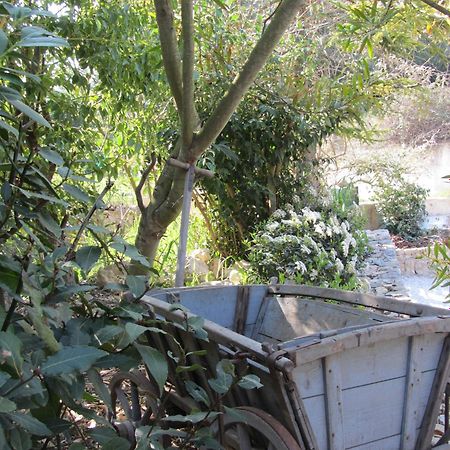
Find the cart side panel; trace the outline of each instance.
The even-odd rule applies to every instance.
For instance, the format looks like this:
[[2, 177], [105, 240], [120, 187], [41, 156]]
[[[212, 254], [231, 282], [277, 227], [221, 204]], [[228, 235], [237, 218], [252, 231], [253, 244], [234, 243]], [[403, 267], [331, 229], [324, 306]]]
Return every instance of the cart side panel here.
[[[388, 447], [388, 442], [403, 442], [404, 450], [413, 449], [430, 393], [443, 342], [445, 336], [439, 332], [413, 338], [402, 337], [389, 341], [382, 341], [332, 354], [320, 360], [297, 366], [292, 375], [300, 395], [304, 402], [307, 413], [319, 443], [319, 449], [343, 450], [350, 448], [370, 449], [375, 448], [399, 448], [399, 446]], [[297, 361], [301, 361], [301, 348], [297, 353]], [[413, 365], [411, 355], [415, 355]]]
[[299, 297], [276, 297], [271, 297], [261, 324], [254, 337], [257, 341], [284, 342], [299, 336], [305, 336], [325, 330], [341, 329], [352, 326], [363, 326], [381, 323], [392, 319], [383, 315], [359, 308], [327, 302], [317, 299], [313, 300]]
[[[153, 297], [166, 302], [171, 303], [179, 302], [195, 315], [199, 315], [226, 328], [233, 329], [239, 286], [204, 286], [202, 287], [183, 289], [169, 289], [161, 291], [155, 291], [148, 293]], [[250, 333], [256, 320], [262, 300], [267, 291], [267, 286], [250, 286], [249, 300], [245, 332], [246, 336]]]

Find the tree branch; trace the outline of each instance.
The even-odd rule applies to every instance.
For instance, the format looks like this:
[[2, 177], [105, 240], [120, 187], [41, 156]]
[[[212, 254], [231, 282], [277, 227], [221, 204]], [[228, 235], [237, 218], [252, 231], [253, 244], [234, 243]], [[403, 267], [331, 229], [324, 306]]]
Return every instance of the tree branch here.
[[450, 17], [450, 10], [431, 0], [421, 0], [421, 1], [429, 6], [434, 9], [449, 17]]
[[178, 49], [176, 34], [173, 21], [173, 11], [169, 0], [154, 0], [157, 21], [163, 61], [165, 71], [171, 91], [176, 103], [180, 116], [182, 109], [182, 69], [181, 60]]
[[156, 163], [156, 154], [152, 151], [151, 157], [151, 161], [142, 173], [141, 178], [134, 190], [138, 206], [142, 214], [145, 210], [145, 206], [143, 202], [142, 193], [142, 189], [150, 173], [153, 169]]
[[193, 36], [194, 32], [193, 13], [193, 0], [184, 0], [181, 2], [182, 22], [183, 52], [182, 74], [183, 80], [183, 92], [182, 103], [181, 126], [182, 148], [183, 157], [187, 155], [192, 142], [194, 129], [194, 84], [193, 80], [194, 62], [194, 41]]
[[192, 153], [195, 158], [198, 158], [204, 150], [212, 144], [224, 127], [237, 107], [242, 98], [245, 94], [283, 35], [286, 30], [293, 21], [299, 11], [303, 8], [305, 4], [303, 0], [285, 0], [279, 5], [270, 23], [250, 54], [240, 73], [230, 86], [229, 89], [207, 121], [203, 128], [194, 140], [192, 148]]

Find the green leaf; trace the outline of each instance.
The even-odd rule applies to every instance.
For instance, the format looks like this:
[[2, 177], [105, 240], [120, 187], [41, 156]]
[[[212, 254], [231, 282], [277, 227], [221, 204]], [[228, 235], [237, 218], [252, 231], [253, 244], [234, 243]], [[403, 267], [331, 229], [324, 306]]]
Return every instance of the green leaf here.
[[83, 203], [87, 204], [92, 203], [92, 198], [82, 190], [76, 186], [66, 183], [63, 184], [63, 189], [70, 195], [77, 200]]
[[52, 301], [57, 302], [65, 299], [75, 294], [77, 294], [83, 292], [88, 292], [97, 288], [96, 287], [95, 285], [75, 285], [71, 286], [69, 285], [58, 289], [55, 295], [52, 295], [51, 298]]
[[18, 130], [4, 121], [2, 120], [0, 120], [0, 127], [4, 129], [15, 136], [17, 138], [19, 137], [19, 133]]
[[239, 380], [238, 385], [242, 388], [247, 390], [256, 388], [258, 389], [262, 387], [264, 385], [262, 385], [258, 376], [251, 374], [250, 374], [243, 377]]
[[126, 279], [126, 283], [128, 286], [133, 295], [137, 298], [141, 297], [145, 292], [146, 292], [147, 288], [146, 282], [147, 278], [146, 276], [136, 275], [127, 275]]
[[71, 347], [66, 347], [49, 357], [42, 365], [41, 370], [44, 375], [53, 376], [70, 373], [74, 371], [83, 372], [87, 370], [100, 358], [107, 355], [107, 353], [94, 347], [84, 346], [75, 346]]
[[29, 414], [15, 413], [8, 413], [7, 417], [18, 425], [32, 434], [38, 436], [51, 436], [52, 434], [51, 430], [44, 424]]
[[16, 427], [11, 430], [9, 439], [11, 446], [14, 450], [28, 450], [32, 448], [32, 442], [29, 433], [21, 429]]
[[218, 412], [196, 412], [196, 413], [185, 415], [177, 415], [164, 417], [162, 420], [167, 420], [175, 422], [187, 422], [198, 423], [206, 419], [206, 418], [211, 419], [213, 419], [222, 413]]
[[49, 201], [50, 202], [55, 204], [59, 204], [65, 207], [68, 207], [69, 205], [68, 203], [58, 198], [44, 194], [27, 190], [26, 190], [22, 188], [16, 188], [18, 191], [22, 193], [25, 197], [30, 198], [36, 198]]
[[95, 335], [101, 345], [108, 342], [112, 341], [115, 338], [123, 333], [123, 328], [119, 326], [115, 325], [108, 325], [96, 331]]
[[64, 164], [64, 160], [61, 156], [60, 154], [55, 151], [48, 148], [42, 148], [39, 152], [39, 153], [43, 158], [57, 166], [63, 166]]
[[108, 389], [104, 383], [100, 374], [95, 368], [92, 368], [87, 371], [87, 375], [89, 380], [92, 384], [95, 391], [104, 404], [107, 406], [110, 411], [112, 410], [111, 397]]
[[17, 405], [13, 402], [6, 398], [0, 396], [0, 413], [12, 412], [13, 411], [17, 409]]
[[367, 39], [366, 44], [369, 58], [373, 58], [374, 53], [373, 52], [373, 48], [372, 41], [369, 39]]
[[46, 127], [51, 128], [51, 127], [48, 121], [40, 114], [35, 111], [27, 105], [22, 102], [23, 101], [18, 100], [14, 100], [8, 99], [8, 102], [12, 105], [17, 109], [22, 112], [37, 123]]
[[8, 44], [8, 38], [4, 31], [0, 29], [0, 54], [3, 54], [7, 48]]
[[76, 252], [75, 259], [76, 262], [85, 273], [87, 274], [97, 262], [101, 255], [101, 247], [97, 246], [86, 246], [81, 248]]
[[197, 402], [201, 402], [205, 404], [208, 408], [210, 405], [210, 400], [207, 393], [203, 388], [192, 381], [185, 381], [185, 385], [188, 392], [191, 397]]
[[56, 237], [59, 238], [61, 235], [62, 231], [59, 225], [54, 219], [51, 214], [50, 214], [46, 211], [40, 211], [37, 215], [38, 220], [41, 224], [42, 225]]
[[14, 335], [7, 332], [1, 331], [0, 334], [0, 358], [4, 359], [7, 365], [13, 368], [18, 376], [20, 376], [22, 371], [23, 359], [21, 352], [22, 348], [22, 343], [20, 339]]
[[164, 386], [167, 379], [168, 373], [168, 364], [164, 356], [157, 350], [151, 347], [142, 345], [135, 343], [134, 345], [141, 355], [146, 366], [151, 374], [158, 385], [161, 393], [163, 392]]

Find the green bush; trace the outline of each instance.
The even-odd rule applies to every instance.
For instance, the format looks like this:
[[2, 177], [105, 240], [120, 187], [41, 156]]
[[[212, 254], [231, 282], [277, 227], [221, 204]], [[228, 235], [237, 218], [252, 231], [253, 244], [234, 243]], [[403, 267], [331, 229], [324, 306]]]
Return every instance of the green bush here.
[[288, 279], [299, 283], [350, 289], [358, 287], [358, 280], [356, 276], [356, 269], [360, 264], [367, 248], [367, 237], [363, 231], [338, 215], [331, 207], [325, 208], [320, 212], [305, 208], [297, 211], [289, 204], [285, 209], [276, 211], [271, 217], [254, 236], [249, 256], [253, 269], [261, 281], [267, 281], [272, 277], [277, 277], [281, 280]]
[[426, 215], [425, 202], [427, 197], [428, 191], [414, 183], [406, 181], [402, 175], [398, 175], [386, 181], [380, 179], [375, 190], [375, 194], [374, 198], [377, 203], [377, 208], [387, 229], [392, 233], [397, 234], [406, 239], [413, 239], [421, 235], [421, 225]]

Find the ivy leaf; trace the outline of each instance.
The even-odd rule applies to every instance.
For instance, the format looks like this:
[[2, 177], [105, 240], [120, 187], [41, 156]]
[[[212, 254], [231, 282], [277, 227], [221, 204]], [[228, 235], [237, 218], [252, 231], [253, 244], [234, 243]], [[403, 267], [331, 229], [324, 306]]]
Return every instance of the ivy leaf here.
[[87, 370], [100, 358], [107, 355], [107, 352], [88, 346], [69, 346], [64, 348], [48, 358], [43, 364], [40, 371], [45, 375], [50, 376], [56, 376], [73, 372], [74, 371], [83, 372]]
[[134, 345], [141, 355], [146, 366], [151, 374], [158, 385], [161, 393], [163, 392], [164, 386], [168, 376], [168, 364], [164, 356], [157, 350], [151, 347], [135, 343]]
[[7, 417], [18, 425], [32, 434], [38, 436], [51, 436], [52, 434], [51, 430], [44, 424], [29, 414], [15, 413], [8, 413]]
[[75, 261], [86, 274], [91, 270], [100, 257], [101, 253], [101, 247], [97, 246], [86, 246], [79, 249], [76, 253], [75, 257]]

